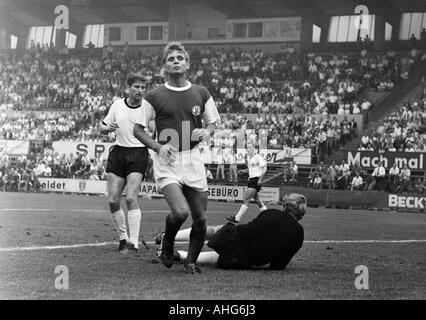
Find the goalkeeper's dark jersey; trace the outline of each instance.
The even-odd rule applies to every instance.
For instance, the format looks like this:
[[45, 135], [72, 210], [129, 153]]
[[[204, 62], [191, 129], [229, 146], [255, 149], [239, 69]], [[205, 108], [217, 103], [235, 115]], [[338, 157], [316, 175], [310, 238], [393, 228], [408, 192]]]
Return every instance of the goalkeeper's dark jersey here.
[[241, 245], [245, 253], [247, 261], [251, 266], [260, 266], [270, 263], [270, 269], [284, 269], [303, 244], [304, 236], [304, 231], [302, 226], [289, 214], [276, 209], [268, 209], [263, 211], [254, 219], [246, 224], [237, 225], [237, 230], [241, 240]]

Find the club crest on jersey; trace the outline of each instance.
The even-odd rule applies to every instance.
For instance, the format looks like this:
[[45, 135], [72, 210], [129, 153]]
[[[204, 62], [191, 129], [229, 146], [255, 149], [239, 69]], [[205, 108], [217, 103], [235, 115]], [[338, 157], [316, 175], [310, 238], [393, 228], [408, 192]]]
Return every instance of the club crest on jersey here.
[[192, 108], [192, 112], [193, 116], [199, 116], [201, 112], [201, 107], [197, 105], [196, 105]]

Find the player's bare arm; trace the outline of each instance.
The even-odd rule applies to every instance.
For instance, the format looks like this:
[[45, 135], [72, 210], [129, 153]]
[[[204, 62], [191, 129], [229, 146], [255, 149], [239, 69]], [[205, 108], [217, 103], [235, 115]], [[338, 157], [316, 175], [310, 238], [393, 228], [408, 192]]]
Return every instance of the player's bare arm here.
[[114, 122], [110, 124], [105, 124], [107, 123], [102, 122], [100, 126], [100, 133], [102, 134], [106, 134], [113, 131], [117, 130], [119, 128], [118, 124]]
[[142, 125], [135, 123], [133, 131], [134, 136], [146, 146], [151, 149], [158, 153], [160, 158], [161, 158], [167, 162], [174, 162], [176, 159], [175, 153], [178, 150], [169, 144], [165, 144], [163, 145], [159, 143], [150, 137]]
[[236, 173], [241, 174], [248, 173], [248, 169], [244, 169], [242, 170], [238, 170], [238, 172]]
[[203, 140], [206, 141], [212, 136], [213, 136], [214, 130], [217, 128], [216, 123], [210, 123], [212, 124], [208, 124], [205, 128], [200, 128], [194, 129], [192, 134], [194, 139], [201, 141]]

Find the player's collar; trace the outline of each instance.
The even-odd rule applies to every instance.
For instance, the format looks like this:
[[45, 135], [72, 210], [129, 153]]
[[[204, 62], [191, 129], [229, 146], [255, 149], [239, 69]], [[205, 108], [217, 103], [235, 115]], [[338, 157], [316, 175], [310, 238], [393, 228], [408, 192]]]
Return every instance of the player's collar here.
[[126, 106], [132, 109], [136, 109], [142, 106], [140, 105], [142, 104], [140, 104], [136, 106], [132, 106], [128, 103], [129, 97], [125, 97], [127, 98], [124, 98], [124, 102]]
[[169, 82], [166, 82], [164, 85], [167, 89], [175, 91], [184, 91], [189, 89], [192, 85], [189, 81], [187, 81], [187, 85], [183, 87], [175, 87], [170, 85]]

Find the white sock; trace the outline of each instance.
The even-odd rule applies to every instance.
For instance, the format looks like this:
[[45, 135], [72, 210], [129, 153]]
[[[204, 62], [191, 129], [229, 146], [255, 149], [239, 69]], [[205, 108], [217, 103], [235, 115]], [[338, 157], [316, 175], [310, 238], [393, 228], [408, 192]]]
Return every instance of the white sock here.
[[265, 205], [259, 209], [259, 213], [265, 210], [267, 210], [267, 208]]
[[185, 260], [187, 257], [188, 252], [186, 251], [178, 250], [177, 252], [179, 253], [181, 260]]
[[214, 251], [204, 251], [200, 253], [197, 260], [197, 263], [204, 265], [216, 265], [219, 257], [219, 254]]
[[[204, 265], [216, 265], [217, 262], [219, 257], [219, 254], [214, 251], [202, 251], [199, 255], [197, 261], [197, 263]], [[186, 259], [188, 251], [184, 251], [178, 250], [179, 256], [180, 254], [181, 261]]]
[[129, 234], [130, 238], [129, 241], [133, 244], [134, 244], [135, 248], [138, 248], [139, 240], [139, 235], [141, 219], [141, 213], [140, 209], [136, 209], [128, 211]]
[[125, 217], [124, 213], [122, 209], [119, 210], [113, 213], [111, 213], [111, 217], [115, 228], [118, 233], [119, 237], [119, 240], [128, 240], [127, 230], [126, 225]]
[[191, 228], [186, 228], [181, 230], [176, 234], [175, 241], [186, 241], [190, 239], [190, 236]]
[[240, 209], [238, 213], [235, 215], [235, 219], [238, 221], [240, 221], [241, 218], [245, 213], [248, 209], [248, 206], [247, 206], [243, 204]]

